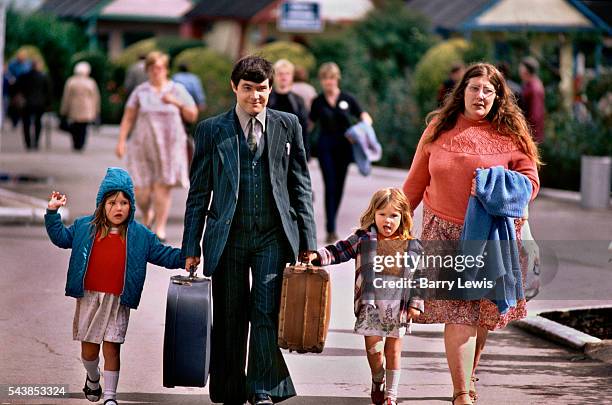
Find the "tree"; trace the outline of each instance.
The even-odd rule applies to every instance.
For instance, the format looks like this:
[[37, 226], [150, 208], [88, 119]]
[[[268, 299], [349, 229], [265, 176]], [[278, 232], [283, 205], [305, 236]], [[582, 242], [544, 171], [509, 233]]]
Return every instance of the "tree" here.
[[26, 14], [9, 9], [7, 13], [6, 24], [6, 42], [5, 55], [11, 55], [24, 45], [34, 45], [39, 49], [49, 70], [49, 75], [52, 82], [56, 100], [60, 98], [64, 81], [70, 73], [70, 61], [73, 54], [85, 48], [87, 44], [85, 32], [75, 24], [67, 22], [63, 22], [52, 16], [38, 13]]

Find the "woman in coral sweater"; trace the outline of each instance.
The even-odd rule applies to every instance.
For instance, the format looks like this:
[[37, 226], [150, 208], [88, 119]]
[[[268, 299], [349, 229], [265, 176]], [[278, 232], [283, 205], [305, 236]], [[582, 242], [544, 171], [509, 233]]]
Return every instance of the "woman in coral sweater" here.
[[[500, 165], [507, 169], [519, 172], [528, 177], [533, 187], [532, 200], [538, 192], [539, 182], [537, 167], [539, 160], [537, 148], [531, 137], [526, 121], [516, 104], [502, 75], [493, 65], [480, 63], [469, 67], [442, 107], [428, 115], [429, 124], [420, 141], [403, 189], [414, 210], [422, 200], [424, 205], [422, 240], [459, 240], [461, 233], [475, 170]], [[475, 370], [483, 350], [488, 331], [504, 327], [509, 321], [526, 317], [525, 300], [520, 300], [516, 306], [501, 315], [495, 303], [486, 299], [474, 300], [445, 300], [425, 299], [425, 312], [416, 322], [425, 323], [445, 323], [444, 331], [446, 354], [453, 383], [453, 403], [461, 405], [473, 403], [477, 398], [475, 386]], [[518, 235], [523, 221], [518, 218], [515, 222]]]

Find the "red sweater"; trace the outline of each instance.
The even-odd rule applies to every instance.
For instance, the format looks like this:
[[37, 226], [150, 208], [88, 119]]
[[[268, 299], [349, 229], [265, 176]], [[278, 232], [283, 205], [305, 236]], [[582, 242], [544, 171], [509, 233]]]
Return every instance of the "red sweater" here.
[[[500, 165], [523, 174], [529, 178], [533, 187], [532, 200], [539, 190], [539, 181], [536, 164], [525, 153], [521, 152], [516, 144], [511, 138], [499, 134], [488, 121], [477, 122], [460, 115], [454, 128], [441, 134], [433, 143], [423, 144], [423, 138], [421, 138], [403, 189], [410, 202], [413, 211], [422, 200], [438, 217], [462, 225], [470, 196], [471, 184], [476, 168], [487, 168]], [[431, 131], [431, 123], [424, 133]]]
[[95, 238], [91, 253], [85, 278], [85, 290], [111, 293], [117, 295], [121, 295], [124, 283], [124, 277], [126, 262], [126, 244], [119, 234], [114, 234], [110, 233], [104, 238], [99, 241], [99, 233]]

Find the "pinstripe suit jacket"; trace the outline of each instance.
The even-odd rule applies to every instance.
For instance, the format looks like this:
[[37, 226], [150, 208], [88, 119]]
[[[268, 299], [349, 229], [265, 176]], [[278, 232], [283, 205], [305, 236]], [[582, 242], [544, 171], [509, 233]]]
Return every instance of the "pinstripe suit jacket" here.
[[[205, 120], [198, 124], [195, 135], [195, 150], [190, 176], [190, 186], [186, 207], [182, 248], [184, 256], [199, 256], [203, 252], [204, 275], [210, 276], [215, 270], [228, 238], [237, 203], [239, 190], [239, 136], [244, 136], [233, 109], [225, 113]], [[296, 115], [267, 109], [266, 137], [270, 175], [274, 200], [280, 216], [283, 230], [292, 248], [293, 257], [297, 257], [299, 251], [316, 249], [316, 241], [311, 184], [300, 127]]]

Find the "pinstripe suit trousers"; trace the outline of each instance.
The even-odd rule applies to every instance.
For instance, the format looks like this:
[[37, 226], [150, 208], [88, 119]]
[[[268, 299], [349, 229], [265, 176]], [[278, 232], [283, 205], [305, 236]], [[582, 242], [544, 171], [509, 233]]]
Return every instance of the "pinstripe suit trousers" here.
[[[277, 228], [263, 234], [256, 232], [231, 232], [217, 269], [212, 277], [213, 299], [214, 304], [210, 382], [210, 397], [213, 402], [243, 402], [256, 393], [265, 393], [271, 396], [275, 403], [296, 395], [290, 375], [277, 342], [278, 315], [282, 282], [282, 274], [286, 263], [293, 260], [290, 246], [282, 230]], [[250, 320], [250, 340], [248, 344], [248, 367], [245, 375], [245, 365], [247, 358], [247, 339]], [[249, 268], [253, 285], [249, 289]]]

